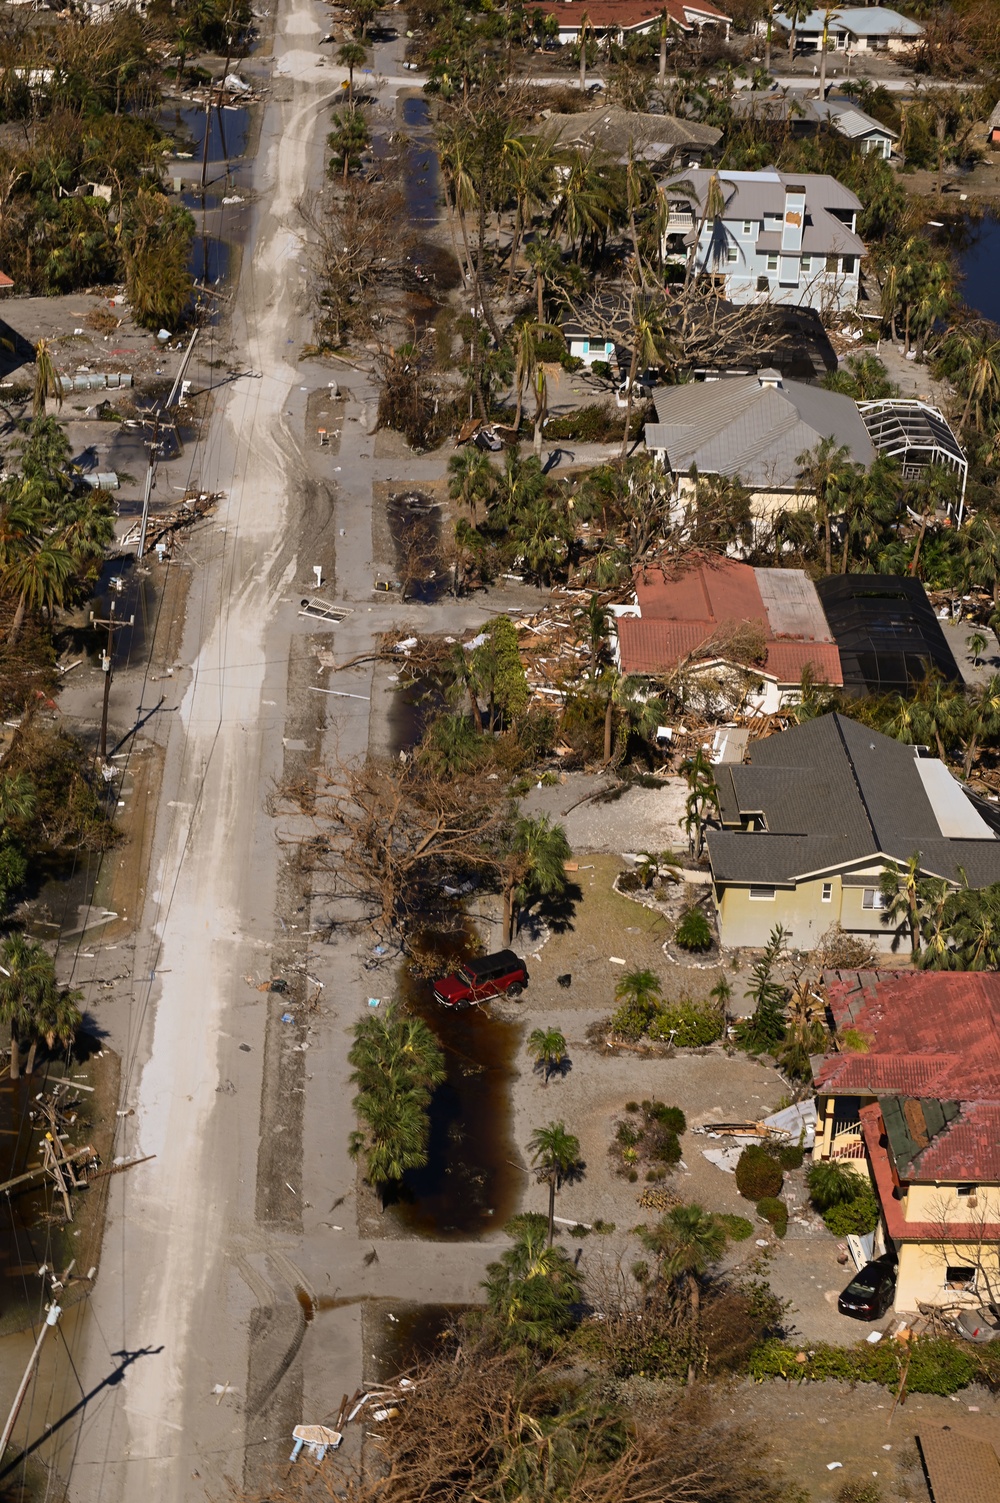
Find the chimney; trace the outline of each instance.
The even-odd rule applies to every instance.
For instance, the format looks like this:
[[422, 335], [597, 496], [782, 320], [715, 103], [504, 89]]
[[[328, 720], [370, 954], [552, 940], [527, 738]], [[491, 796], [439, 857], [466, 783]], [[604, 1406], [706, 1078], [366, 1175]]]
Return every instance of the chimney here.
[[796, 253], [801, 251], [805, 213], [805, 186], [789, 184], [785, 188], [785, 204], [782, 230], [781, 249], [782, 253]]
[[782, 378], [779, 371], [771, 367], [763, 368], [757, 372], [757, 378], [761, 388], [782, 389]]

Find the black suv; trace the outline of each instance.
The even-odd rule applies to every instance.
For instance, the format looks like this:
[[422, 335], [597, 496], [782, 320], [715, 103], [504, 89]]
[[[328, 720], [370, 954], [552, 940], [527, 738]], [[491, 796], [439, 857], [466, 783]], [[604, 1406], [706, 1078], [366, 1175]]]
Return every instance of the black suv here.
[[461, 1007], [475, 1004], [504, 993], [514, 997], [520, 996], [529, 978], [524, 961], [509, 949], [464, 962], [457, 971], [435, 981], [433, 985], [435, 999], [446, 1006]]
[[870, 1321], [879, 1319], [891, 1305], [895, 1293], [896, 1281], [896, 1262], [889, 1254], [867, 1264], [855, 1277], [839, 1296], [838, 1309], [841, 1314], [857, 1319]]

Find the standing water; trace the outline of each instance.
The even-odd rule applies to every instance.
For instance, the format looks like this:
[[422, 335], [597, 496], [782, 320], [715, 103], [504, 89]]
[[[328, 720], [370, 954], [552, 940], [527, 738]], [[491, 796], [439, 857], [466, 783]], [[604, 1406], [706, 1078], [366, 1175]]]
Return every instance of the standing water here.
[[[407, 1010], [421, 1017], [434, 1033], [445, 1056], [447, 1078], [432, 1097], [428, 1164], [404, 1177], [401, 1196], [391, 1212], [408, 1230], [436, 1240], [466, 1239], [499, 1231], [516, 1209], [527, 1179], [513, 1139], [510, 1094], [523, 1027], [519, 1021], [502, 1017], [487, 1006], [456, 1010], [435, 1002], [431, 984], [406, 963], [402, 969], [398, 988]], [[456, 935], [423, 935], [424, 954], [433, 953], [437, 974], [454, 968], [471, 949], [462, 932]]]
[[961, 291], [963, 299], [970, 308], [985, 318], [1000, 325], [1000, 278], [996, 275], [1000, 263], [1000, 218], [994, 212], [977, 219], [966, 216], [957, 221], [951, 232], [946, 232], [947, 242], [957, 260], [962, 280]]

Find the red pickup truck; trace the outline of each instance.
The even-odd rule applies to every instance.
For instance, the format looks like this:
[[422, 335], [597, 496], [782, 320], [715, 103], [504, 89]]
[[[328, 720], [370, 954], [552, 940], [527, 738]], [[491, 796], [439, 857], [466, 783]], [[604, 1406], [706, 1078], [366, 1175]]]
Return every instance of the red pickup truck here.
[[433, 987], [436, 1000], [449, 1007], [462, 1007], [476, 1004], [505, 993], [513, 997], [520, 996], [529, 978], [525, 962], [509, 949], [490, 955], [466, 961], [454, 972], [435, 981]]

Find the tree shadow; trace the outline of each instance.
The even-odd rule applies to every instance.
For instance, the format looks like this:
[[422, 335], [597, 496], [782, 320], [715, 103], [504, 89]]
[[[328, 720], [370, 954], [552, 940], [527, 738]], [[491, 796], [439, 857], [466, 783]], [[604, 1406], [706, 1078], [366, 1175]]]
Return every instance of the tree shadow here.
[[583, 896], [582, 888], [576, 882], [569, 882], [561, 894], [552, 897], [536, 899], [521, 911], [518, 932], [537, 939], [544, 928], [555, 935], [573, 931], [577, 907]]

